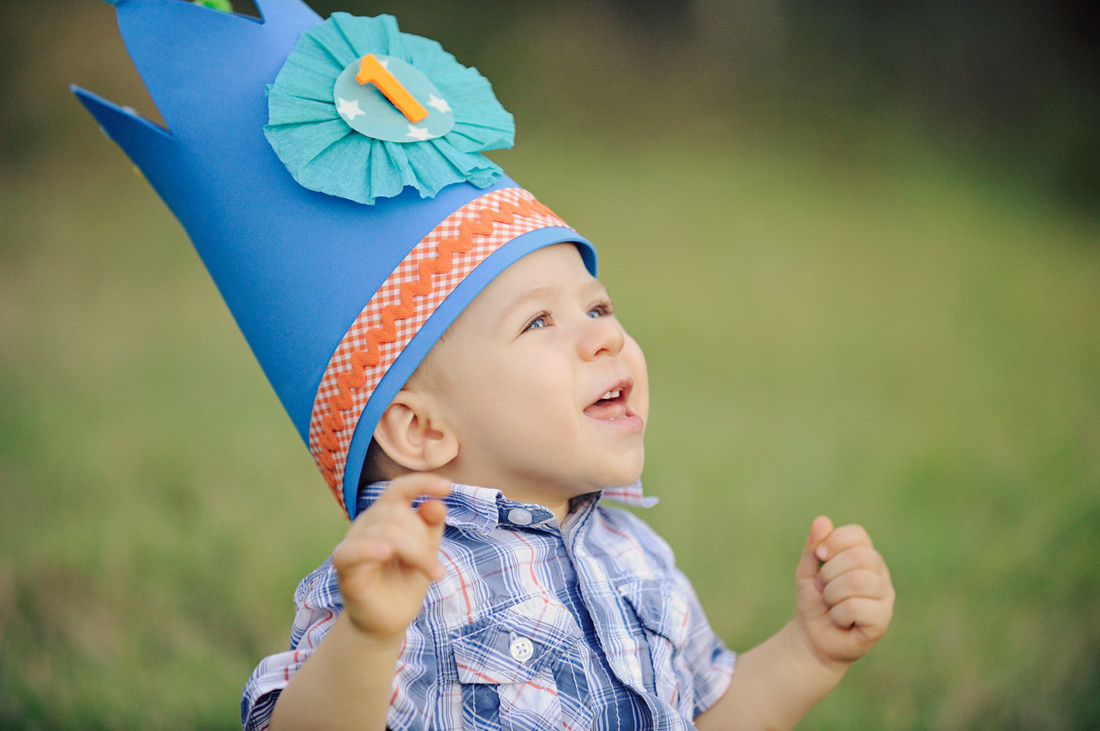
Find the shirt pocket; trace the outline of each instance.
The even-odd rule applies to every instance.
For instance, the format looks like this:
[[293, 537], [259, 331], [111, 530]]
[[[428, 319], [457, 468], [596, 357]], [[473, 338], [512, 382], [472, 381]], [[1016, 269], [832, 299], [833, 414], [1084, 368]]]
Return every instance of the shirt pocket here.
[[576, 649], [582, 636], [574, 618], [564, 606], [541, 597], [534, 597], [494, 611], [487, 617], [452, 633], [451, 645], [461, 691], [464, 723], [478, 729], [535, 730], [588, 729], [592, 722], [587, 679]]
[[658, 698], [677, 709], [689, 719], [694, 711], [694, 683], [686, 652], [688, 643], [691, 615], [690, 604], [682, 594], [683, 588], [665, 579], [632, 579], [618, 585], [619, 594], [633, 610], [646, 636], [653, 668], [655, 689]]

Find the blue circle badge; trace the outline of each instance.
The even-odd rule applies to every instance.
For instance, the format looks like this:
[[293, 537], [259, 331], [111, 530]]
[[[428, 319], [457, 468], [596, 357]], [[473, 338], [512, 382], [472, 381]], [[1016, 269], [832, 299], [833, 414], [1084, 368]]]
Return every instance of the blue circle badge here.
[[398, 143], [420, 142], [445, 136], [454, 127], [455, 119], [450, 106], [427, 76], [408, 63], [398, 58], [381, 54], [370, 54], [347, 66], [337, 79], [333, 88], [333, 96], [338, 114], [353, 129], [370, 138]]

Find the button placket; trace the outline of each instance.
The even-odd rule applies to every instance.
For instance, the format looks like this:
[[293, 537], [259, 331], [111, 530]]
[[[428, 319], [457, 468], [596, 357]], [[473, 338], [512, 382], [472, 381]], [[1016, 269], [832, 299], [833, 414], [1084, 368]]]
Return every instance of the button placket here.
[[508, 521], [516, 525], [524, 526], [531, 525], [533, 518], [532, 514], [528, 509], [516, 507], [518, 508], [512, 508], [508, 513]]

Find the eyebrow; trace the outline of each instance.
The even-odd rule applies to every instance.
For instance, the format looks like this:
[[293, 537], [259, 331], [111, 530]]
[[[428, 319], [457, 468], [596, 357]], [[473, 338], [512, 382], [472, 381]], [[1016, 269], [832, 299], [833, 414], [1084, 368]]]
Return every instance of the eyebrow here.
[[521, 314], [522, 310], [536, 303], [552, 299], [562, 291], [562, 287], [555, 285], [544, 285], [523, 291], [503, 304], [503, 309], [494, 318], [493, 330], [510, 331], [513, 326], [513, 318], [525, 317], [527, 314]]
[[526, 290], [515, 297], [507, 303], [507, 310], [511, 312], [523, 306], [533, 302], [552, 299], [563, 291], [563, 287], [559, 285], [545, 285]]
[[[568, 290], [567, 286], [556, 284], [549, 284], [535, 287], [524, 291], [505, 303], [505, 310], [497, 326], [506, 327], [509, 320], [518, 311], [531, 304], [554, 299], [563, 295]], [[584, 291], [592, 296], [610, 297], [606, 288], [600, 280], [594, 278], [583, 285]]]
[[[560, 284], [548, 284], [526, 290], [507, 303], [508, 310], [513, 311], [529, 303], [542, 300], [548, 300], [560, 296], [567, 291], [568, 287]], [[582, 285], [583, 291], [592, 295], [609, 296], [607, 289], [599, 279], [593, 278]]]

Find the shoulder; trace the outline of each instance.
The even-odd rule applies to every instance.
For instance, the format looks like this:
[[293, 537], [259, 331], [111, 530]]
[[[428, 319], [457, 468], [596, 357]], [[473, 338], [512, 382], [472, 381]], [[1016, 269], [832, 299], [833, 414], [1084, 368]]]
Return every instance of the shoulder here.
[[641, 518], [629, 510], [601, 503], [594, 512], [588, 538], [589, 542], [599, 545], [603, 550], [626, 557], [633, 554], [636, 559], [644, 559], [644, 563], [662, 571], [671, 571], [675, 569], [675, 558], [673, 550], [665, 540]]
[[303, 578], [297, 587], [294, 594], [294, 604], [298, 610], [323, 608], [342, 609], [342, 598], [339, 591], [337, 574], [332, 564], [332, 557], [330, 556], [319, 567]]
[[324, 563], [305, 577], [299, 584], [294, 593], [295, 615], [291, 632], [291, 649], [296, 650], [312, 649], [318, 645], [343, 609], [343, 601], [339, 588], [337, 576], [330, 557]]

